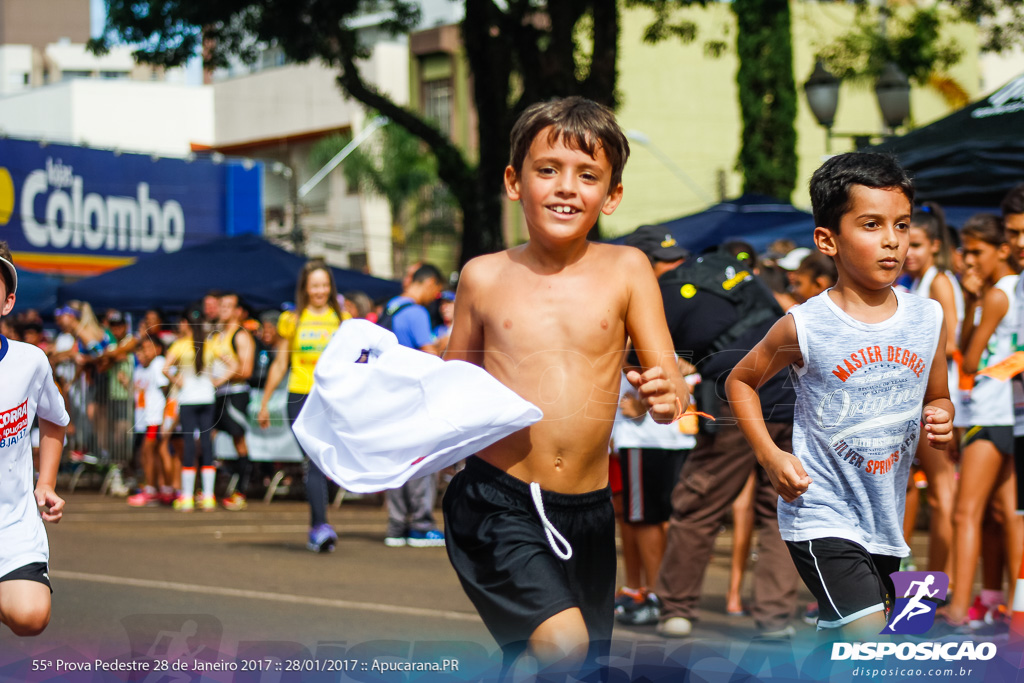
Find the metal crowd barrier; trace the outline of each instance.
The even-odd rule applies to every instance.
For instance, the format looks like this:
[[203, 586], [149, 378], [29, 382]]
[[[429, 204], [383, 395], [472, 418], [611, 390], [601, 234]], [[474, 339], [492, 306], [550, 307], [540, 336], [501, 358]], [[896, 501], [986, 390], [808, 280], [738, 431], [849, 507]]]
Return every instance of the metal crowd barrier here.
[[73, 492], [85, 475], [101, 475], [100, 494], [127, 495], [127, 488], [123, 480], [123, 474], [133, 458], [134, 391], [132, 379], [133, 363], [129, 361], [118, 364], [108, 371], [96, 373], [90, 378], [83, 373], [66, 388], [65, 403], [74, 428], [67, 438], [69, 457], [73, 467], [68, 489]]

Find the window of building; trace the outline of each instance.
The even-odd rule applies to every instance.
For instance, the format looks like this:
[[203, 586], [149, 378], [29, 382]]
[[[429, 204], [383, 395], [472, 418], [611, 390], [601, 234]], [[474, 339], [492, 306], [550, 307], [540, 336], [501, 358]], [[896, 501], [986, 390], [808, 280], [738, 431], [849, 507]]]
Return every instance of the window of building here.
[[61, 80], [71, 80], [89, 78], [92, 76], [92, 72], [87, 70], [61, 70]]
[[450, 136], [452, 125], [452, 87], [450, 78], [441, 80], [428, 81], [423, 84], [424, 113], [427, 118], [435, 122], [442, 133]]
[[100, 71], [100, 78], [105, 79], [126, 79], [129, 77], [129, 73], [126, 71]]

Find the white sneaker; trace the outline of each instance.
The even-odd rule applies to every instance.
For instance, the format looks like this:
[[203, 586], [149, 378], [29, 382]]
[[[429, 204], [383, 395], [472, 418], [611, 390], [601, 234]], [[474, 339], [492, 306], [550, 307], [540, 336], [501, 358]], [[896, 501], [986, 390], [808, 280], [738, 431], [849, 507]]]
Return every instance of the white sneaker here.
[[788, 624], [784, 627], [779, 629], [763, 631], [760, 632], [759, 637], [762, 639], [783, 640], [787, 640], [796, 635], [796, 630], [792, 624]]
[[689, 619], [682, 617], [671, 617], [659, 623], [656, 630], [658, 634], [668, 637], [685, 637], [690, 635], [692, 631], [692, 624]]

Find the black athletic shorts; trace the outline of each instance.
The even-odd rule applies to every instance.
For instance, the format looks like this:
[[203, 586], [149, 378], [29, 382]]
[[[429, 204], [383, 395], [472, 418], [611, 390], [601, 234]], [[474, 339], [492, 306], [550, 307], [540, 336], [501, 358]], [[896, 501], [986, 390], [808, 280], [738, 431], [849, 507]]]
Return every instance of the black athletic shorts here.
[[964, 448], [975, 441], [986, 440], [992, 443], [1002, 454], [1007, 455], [1014, 453], [1014, 439], [1012, 426], [971, 426], [964, 434], [961, 441], [961, 448]]
[[51, 584], [49, 580], [47, 563], [43, 562], [36, 562], [27, 564], [8, 573], [0, 578], [0, 582], [16, 580], [29, 580], [44, 584], [53, 592]]
[[590, 660], [608, 651], [613, 625], [616, 569], [615, 530], [610, 488], [574, 495], [542, 491], [541, 497], [547, 518], [573, 548], [570, 560], [562, 561], [551, 549], [528, 485], [474, 456], [467, 459], [466, 468], [454, 476], [443, 497], [447, 553], [462, 585], [488, 629], [503, 650], [507, 666], [526, 648], [529, 637], [545, 620], [569, 608], [580, 608], [592, 642]]
[[619, 452], [619, 464], [621, 469], [623, 500], [623, 518], [626, 523], [658, 524], [669, 520], [672, 513], [671, 493], [679, 479], [679, 474], [689, 452], [685, 450], [670, 450], [651, 448], [621, 448]]
[[894, 603], [895, 590], [890, 574], [899, 570], [901, 557], [871, 554], [866, 548], [850, 540], [830, 537], [797, 542], [785, 541], [802, 579], [818, 602], [819, 614], [817, 622], [818, 629], [837, 628], [875, 612], [884, 611], [886, 619]]
[[236, 438], [245, 434], [247, 421], [247, 411], [249, 400], [249, 392], [238, 392], [230, 394], [217, 395], [215, 403], [215, 419], [214, 428], [227, 433]]

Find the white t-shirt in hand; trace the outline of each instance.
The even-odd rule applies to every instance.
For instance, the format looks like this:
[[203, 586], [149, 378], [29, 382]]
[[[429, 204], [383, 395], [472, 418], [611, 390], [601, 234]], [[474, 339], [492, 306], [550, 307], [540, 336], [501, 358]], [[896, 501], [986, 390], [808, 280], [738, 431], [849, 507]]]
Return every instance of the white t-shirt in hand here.
[[34, 475], [30, 437], [30, 429], [35, 417], [63, 426], [67, 425], [70, 420], [61, 395], [54, 381], [46, 355], [35, 346], [8, 340], [0, 335], [0, 577], [32, 562], [48, 562], [48, 545], [40, 513], [34, 495]]

